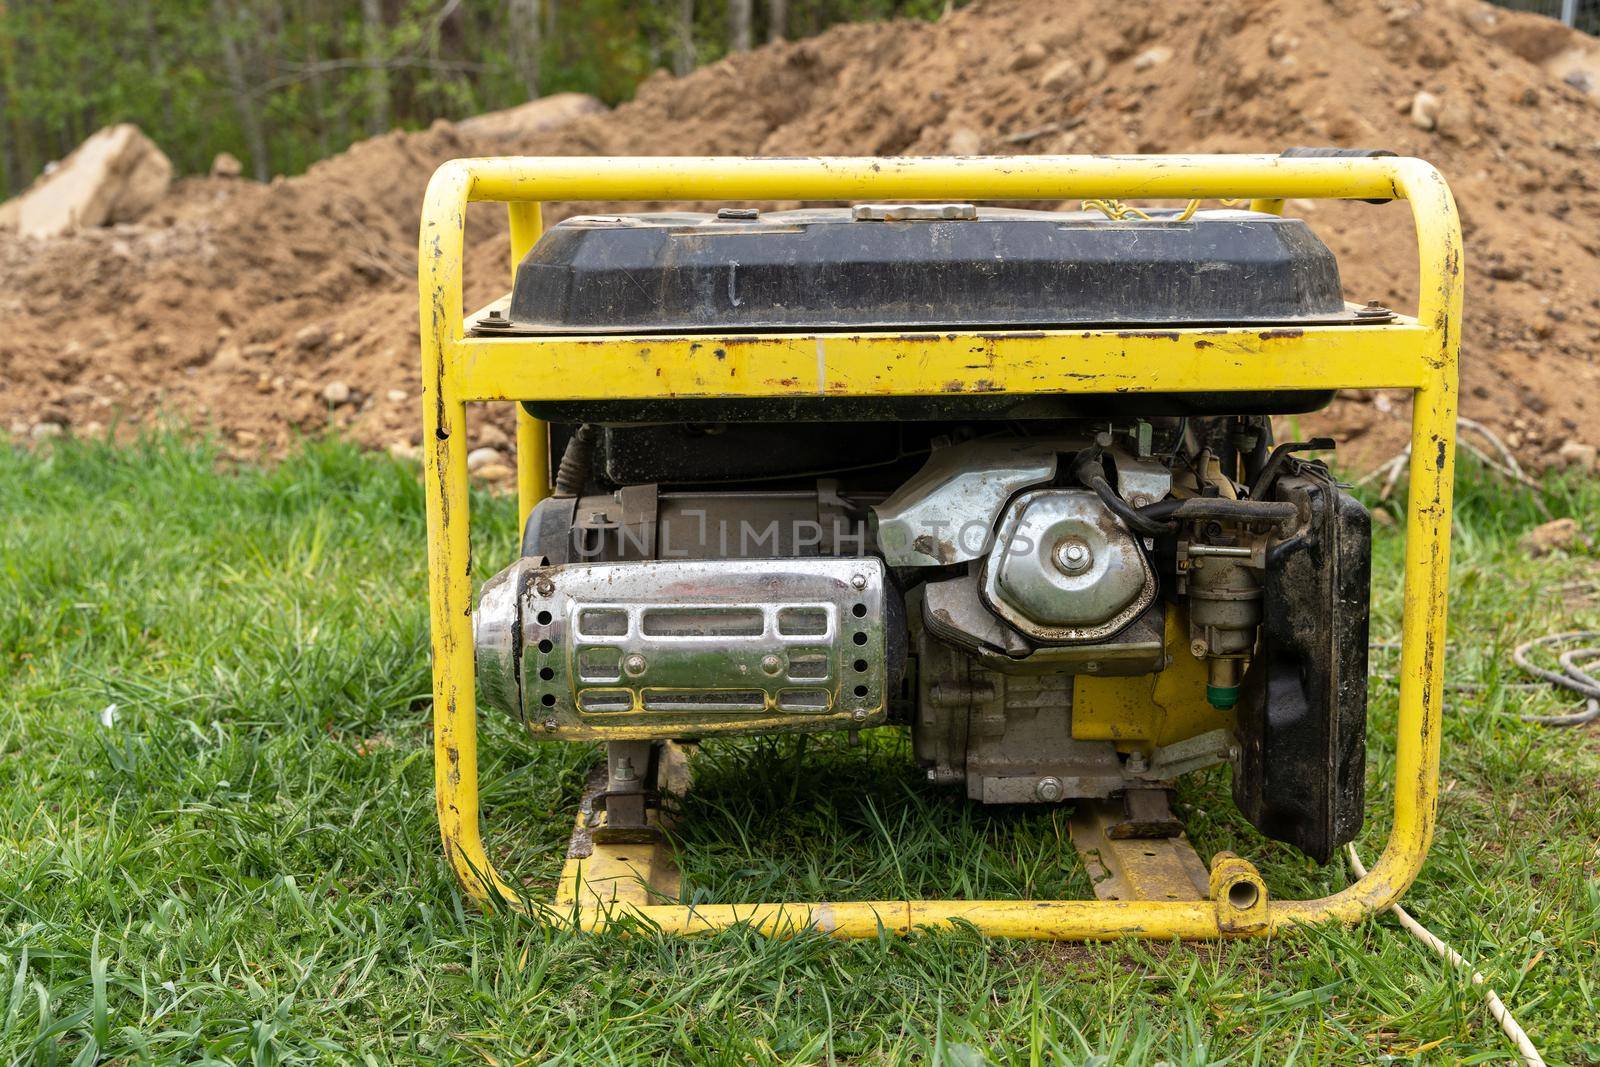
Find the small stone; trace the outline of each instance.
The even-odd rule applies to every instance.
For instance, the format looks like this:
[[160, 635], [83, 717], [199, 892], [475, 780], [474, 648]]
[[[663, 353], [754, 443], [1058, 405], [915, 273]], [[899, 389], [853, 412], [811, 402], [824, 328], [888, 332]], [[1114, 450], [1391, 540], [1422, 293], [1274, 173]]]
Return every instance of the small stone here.
[[1293, 49], [1298, 43], [1296, 39], [1286, 32], [1278, 31], [1270, 36], [1267, 43], [1267, 50], [1270, 57], [1274, 59], [1280, 59]]
[[1557, 458], [1562, 467], [1588, 472], [1595, 469], [1597, 460], [1600, 456], [1600, 449], [1595, 445], [1577, 441], [1567, 441], [1558, 449]]
[[1042, 90], [1054, 93], [1067, 93], [1079, 85], [1083, 77], [1076, 61], [1072, 59], [1065, 59], [1047, 68], [1040, 77], [1039, 85]]
[[351, 398], [352, 392], [349, 386], [341, 381], [335, 380], [327, 383], [322, 389], [321, 394], [324, 401], [330, 405], [337, 406], [347, 403]]
[[1172, 50], [1164, 46], [1155, 46], [1139, 54], [1133, 61], [1133, 67], [1135, 71], [1146, 71], [1163, 64], [1172, 57]]
[[242, 162], [230, 153], [226, 152], [221, 152], [214, 157], [210, 170], [210, 175], [215, 178], [236, 178], [241, 176], [243, 172]]
[[251, 447], [258, 443], [259, 439], [258, 435], [251, 431], [243, 429], [239, 429], [234, 432], [234, 439], [239, 446], [247, 448]]
[[1497, 263], [1491, 265], [1488, 272], [1491, 278], [1504, 281], [1516, 281], [1522, 278], [1523, 272], [1521, 267], [1513, 264]]
[[1427, 131], [1432, 131], [1435, 127], [1441, 104], [1438, 97], [1428, 91], [1418, 91], [1412, 99], [1409, 115], [1411, 123], [1418, 128]]
[[1564, 517], [1544, 523], [1527, 532], [1519, 541], [1519, 546], [1533, 556], [1542, 556], [1554, 551], [1567, 549], [1584, 541], [1577, 522], [1574, 518]]
[[38, 441], [58, 437], [64, 434], [65, 430], [64, 426], [58, 422], [48, 421], [42, 421], [34, 424], [29, 431], [30, 436], [33, 440]]
[[478, 428], [477, 435], [478, 441], [481, 446], [499, 449], [508, 447], [511, 443], [510, 437], [498, 426], [491, 422], [485, 422]]
[[271, 360], [276, 354], [276, 348], [270, 344], [260, 343], [245, 345], [242, 350], [243, 357], [252, 360]]
[[1041, 43], [1036, 41], [1025, 44], [1013, 57], [1010, 64], [1011, 71], [1019, 71], [1031, 68], [1040, 64], [1047, 58], [1048, 53]]
[[1109, 69], [1109, 63], [1103, 55], [1095, 52], [1084, 66], [1084, 79], [1086, 83], [1091, 84], [1097, 83], [1105, 77]]
[[224, 343], [217, 348], [211, 360], [211, 365], [216, 368], [225, 370], [243, 366], [244, 362], [242, 352], [239, 346], [231, 343]]
[[1440, 105], [1434, 117], [1434, 130], [1441, 136], [1459, 141], [1467, 139], [1470, 132], [1471, 116], [1466, 106], [1457, 99], [1445, 99]]
[[475, 469], [472, 473], [481, 480], [488, 482], [503, 482], [514, 477], [515, 473], [513, 468], [503, 463], [491, 463]]
[[328, 334], [326, 328], [316, 323], [302, 328], [294, 336], [294, 342], [300, 350], [310, 352], [322, 347], [328, 339]]
[[946, 141], [946, 150], [948, 154], [960, 156], [980, 155], [984, 146], [983, 137], [976, 131], [964, 127], [953, 130]]
[[469, 452], [467, 459], [467, 469], [471, 472], [477, 472], [486, 467], [504, 464], [504, 458], [497, 449], [490, 447], [480, 447]]
[[405, 461], [414, 461], [420, 457], [420, 447], [405, 441], [395, 441], [389, 445], [387, 450], [390, 455], [397, 459]]
[[403, 403], [408, 399], [408, 395], [406, 391], [401, 389], [389, 389], [386, 394], [386, 399], [392, 403]]
[[1381, 507], [1372, 509], [1371, 516], [1373, 524], [1384, 527], [1394, 527], [1396, 524], [1396, 519], [1389, 511]]

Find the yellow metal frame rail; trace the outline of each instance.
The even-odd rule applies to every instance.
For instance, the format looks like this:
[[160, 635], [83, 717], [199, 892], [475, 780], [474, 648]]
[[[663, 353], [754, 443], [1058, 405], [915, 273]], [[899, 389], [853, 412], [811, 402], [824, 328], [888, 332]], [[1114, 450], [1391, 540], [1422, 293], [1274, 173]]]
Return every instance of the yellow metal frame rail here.
[[[902, 901], [637, 906], [629, 909], [665, 931], [693, 934], [747, 922], [774, 935], [814, 927], [843, 937], [963, 922], [998, 936], [1070, 939], [1210, 937], [1273, 933], [1306, 922], [1355, 920], [1395, 901], [1416, 878], [1432, 839], [1436, 806], [1462, 278], [1462, 246], [1455, 204], [1441, 175], [1427, 163], [1406, 157], [1285, 159], [1261, 156], [1101, 157], [941, 158], [500, 158], [455, 160], [440, 167], [428, 188], [421, 227], [419, 268], [437, 802], [444, 848], [464, 887], [481, 903], [493, 900], [592, 929], [606, 927], [615, 913], [598, 907], [563, 913], [529, 901], [493, 869], [480, 834], [465, 405], [472, 402], [726, 396], [923, 395], [993, 391], [1084, 393], [1384, 388], [1414, 391], [1393, 825], [1385, 852], [1366, 877], [1332, 896], [1235, 910], [1224, 899], [1193, 901]], [[1078, 330], [612, 337], [468, 337], [462, 315], [464, 222], [468, 202], [495, 201], [509, 204], [514, 264], [538, 238], [541, 202], [717, 200], [1056, 200], [1109, 198], [1396, 199], [1409, 201], [1420, 251], [1418, 315], [1383, 324], [1273, 329]], [[519, 488], [523, 516], [548, 490], [545, 427], [519, 413]]]

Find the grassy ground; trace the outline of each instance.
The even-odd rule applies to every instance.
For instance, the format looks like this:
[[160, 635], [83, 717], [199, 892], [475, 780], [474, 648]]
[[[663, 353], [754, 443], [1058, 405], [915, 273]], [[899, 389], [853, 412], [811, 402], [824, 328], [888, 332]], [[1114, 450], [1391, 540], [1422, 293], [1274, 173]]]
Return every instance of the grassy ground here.
[[[967, 932], [843, 944], [812, 935], [779, 943], [738, 931], [703, 940], [569, 935], [465, 907], [443, 866], [432, 815], [420, 489], [414, 471], [337, 444], [317, 445], [275, 469], [224, 470], [205, 448], [164, 437], [127, 450], [61, 442], [37, 454], [0, 450], [0, 1062], [669, 1062], [1220, 1063], [1507, 1062], [1508, 1049], [1468, 984], [1384, 920], [1263, 943], [1066, 946], [988, 941]], [[1441, 834], [1409, 906], [1479, 964], [1554, 1062], [1600, 1063], [1600, 730], [1541, 730], [1503, 713], [1564, 707], [1554, 696], [1499, 689], [1511, 643], [1551, 629], [1600, 624], [1600, 603], [1569, 583], [1597, 578], [1593, 557], [1524, 559], [1515, 538], [1540, 518], [1533, 499], [1468, 475], [1460, 491], [1450, 675], [1491, 685], [1447, 714]], [[686, 823], [686, 879], [697, 899], [1086, 895], [1060, 812], [986, 812], [918, 782], [899, 738], [883, 735], [856, 748], [830, 740], [709, 747]], [[489, 834], [507, 865], [551, 883], [591, 751], [529, 741], [491, 715], [485, 741]], [[1320, 870], [1261, 840], [1233, 814], [1222, 772], [1186, 784], [1182, 806], [1202, 854], [1230, 844], [1259, 859], [1276, 894], [1325, 893], [1350, 877], [1339, 865]], [[1373, 811], [1361, 848], [1374, 856], [1384, 833], [1395, 687], [1379, 680], [1373, 690]], [[1381, 529], [1377, 551], [1375, 637], [1393, 635], [1399, 611], [1399, 537]], [[483, 498], [476, 514], [497, 528], [478, 548], [485, 573], [509, 559], [511, 506]], [[1543, 496], [1553, 514], [1600, 515], [1600, 485], [1554, 482]]]

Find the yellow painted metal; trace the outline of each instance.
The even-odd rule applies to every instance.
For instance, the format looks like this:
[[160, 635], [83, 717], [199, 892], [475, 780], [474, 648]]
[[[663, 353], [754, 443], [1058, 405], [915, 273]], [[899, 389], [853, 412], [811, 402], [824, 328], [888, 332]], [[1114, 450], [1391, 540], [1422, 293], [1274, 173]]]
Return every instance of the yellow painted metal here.
[[729, 337], [470, 337], [451, 346], [459, 367], [461, 400], [494, 401], [533, 396], [549, 400], [644, 398], [949, 395], [967, 393], [1076, 391], [1133, 392], [1319, 388], [1337, 379], [1346, 388], [1416, 388], [1426, 375], [1414, 354], [1432, 333], [1413, 319], [1389, 326], [1355, 325], [1276, 329], [1105, 330], [962, 333], [758, 334]]
[[[519, 402], [515, 408], [519, 530], [525, 528], [529, 514], [537, 503], [549, 494], [551, 480], [548, 427], [541, 420], [531, 417]], [[543, 230], [541, 205], [518, 200], [508, 204], [512, 273], [514, 277], [517, 266], [538, 240]]]
[[[662, 839], [653, 842], [615, 843], [592, 842], [587, 856], [569, 856], [565, 863], [553, 903], [555, 912], [567, 914], [577, 911], [614, 909], [620, 907], [634, 908], [678, 900], [680, 888], [680, 873], [669, 845]], [[576, 836], [585, 837], [587, 812], [579, 812]]]
[[[845, 937], [966, 923], [995, 936], [1072, 939], [1258, 936], [1309, 922], [1356, 920], [1396, 901], [1417, 876], [1431, 842], [1435, 823], [1462, 283], [1462, 246], [1457, 211], [1443, 178], [1428, 163], [1410, 158], [1287, 159], [1263, 156], [1101, 157], [1034, 156], [939, 159], [502, 158], [451, 161], [437, 171], [426, 195], [419, 245], [419, 266], [437, 806], [446, 855], [470, 895], [563, 920], [551, 907], [529, 903], [493, 869], [480, 833], [464, 404], [470, 401], [599, 397], [828, 395], [850, 391], [909, 396], [1002, 390], [1071, 393], [1398, 386], [1414, 393], [1393, 813], [1389, 844], [1366, 877], [1334, 895], [1311, 901], [1271, 900], [1259, 925], [1242, 923], [1226, 901], [903, 901], [814, 904], [644, 905], [629, 910], [668, 933], [700, 933], [743, 922], [777, 935], [813, 927]], [[467, 338], [464, 329], [462, 269], [466, 204], [472, 201], [629, 200], [1058, 200], [1102, 198], [1383, 198], [1409, 201], [1419, 250], [1419, 304], [1416, 316], [1390, 325], [1274, 330], [1066, 331], [966, 334], [620, 338]], [[576, 923], [587, 930], [607, 926], [615, 911], [579, 907]]]
[[1213, 730], [1233, 727], [1234, 715], [1212, 707], [1205, 697], [1208, 679], [1206, 663], [1190, 653], [1186, 614], [1173, 607], [1167, 611], [1164, 627], [1164, 644], [1169, 666], [1156, 674], [1117, 677], [1080, 674], [1075, 676], [1072, 706], [1072, 736], [1079, 740], [1116, 742], [1120, 751], [1146, 751]]
[[1210, 872], [1182, 834], [1169, 838], [1119, 838], [1111, 836], [1112, 825], [1127, 818], [1119, 803], [1083, 802], [1076, 805], [1070, 825], [1072, 843], [1083, 861], [1098, 900], [1205, 900], [1209, 897]]

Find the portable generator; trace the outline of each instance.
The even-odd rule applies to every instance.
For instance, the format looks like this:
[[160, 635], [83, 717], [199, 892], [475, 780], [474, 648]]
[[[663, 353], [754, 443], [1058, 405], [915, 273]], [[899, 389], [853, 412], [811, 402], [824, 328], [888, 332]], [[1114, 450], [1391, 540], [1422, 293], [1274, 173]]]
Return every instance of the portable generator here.
[[[1060, 938], [1259, 934], [1304, 921], [1356, 918], [1397, 898], [1416, 875], [1430, 842], [1436, 787], [1461, 265], [1459, 226], [1447, 187], [1428, 164], [1383, 153], [1320, 149], [1267, 157], [859, 159], [490, 159], [446, 163], [429, 186], [420, 265], [439, 816], [450, 861], [471, 893], [592, 929], [627, 914], [682, 933], [748, 922], [775, 934], [812, 927], [849, 937], [964, 921], [994, 934]], [[1094, 901], [682, 902], [660, 798], [684, 785], [684, 750], [705, 737], [904, 728], [928, 786], [991, 805], [1074, 805], [1073, 838], [1096, 884]], [[1325, 464], [1332, 440], [1275, 441], [1273, 418], [1318, 410], [1341, 388], [1409, 388], [1415, 395], [1394, 816], [1389, 848], [1367, 878], [1323, 901], [1276, 901], [1250, 861], [1225, 851], [1206, 864], [1190, 848], [1168, 802], [1178, 776], [1226, 763], [1238, 809], [1261, 832], [1324, 864], [1363, 826], [1371, 520]], [[603, 743], [555, 902], [539, 904], [490, 865], [477, 825], [477, 703], [549, 740]], [[1417, 315], [1346, 302], [1336, 259], [1306, 222], [1282, 214], [1289, 196], [1411, 202], [1423, 282]], [[521, 553], [474, 593], [468, 530], [466, 403], [517, 403]], [[470, 316], [462, 312], [463, 218], [469, 200], [509, 203], [514, 266], [511, 292]], [[723, 201], [719, 211], [575, 216], [542, 232], [541, 201]], [[1068, 210], [1026, 210], [983, 202], [1070, 201]], [[840, 206], [761, 211], [768, 200], [837, 202]]]

